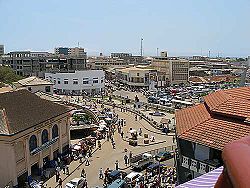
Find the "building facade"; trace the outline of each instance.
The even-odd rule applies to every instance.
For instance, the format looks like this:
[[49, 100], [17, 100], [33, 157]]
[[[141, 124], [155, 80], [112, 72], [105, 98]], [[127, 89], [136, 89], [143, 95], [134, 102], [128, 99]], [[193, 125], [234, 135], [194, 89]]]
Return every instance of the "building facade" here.
[[242, 87], [226, 90], [219, 90], [204, 97], [204, 103], [199, 104], [192, 107], [176, 111], [176, 129], [178, 150], [177, 161], [177, 165], [179, 182], [182, 183], [206, 173], [218, 167], [223, 165], [221, 153], [225, 145], [233, 141], [249, 135], [250, 131], [249, 121], [250, 113], [248, 109], [250, 109], [250, 87]]
[[69, 118], [69, 113], [70, 109], [63, 105], [54, 103], [40, 98], [26, 90], [17, 90], [19, 91], [8, 92], [0, 94], [0, 122], [1, 120], [0, 129], [0, 153], [1, 151], [0, 160], [0, 187], [4, 187], [8, 185], [11, 187], [24, 187], [26, 182], [29, 177], [34, 178], [41, 174], [42, 170], [47, 170], [49, 162], [57, 158], [58, 156], [68, 152], [70, 136], [69, 129], [70, 125]]
[[25, 51], [21, 52], [11, 52], [8, 54], [1, 57], [1, 61], [3, 66], [8, 66], [12, 68], [15, 72], [17, 74], [23, 76], [37, 76], [43, 78], [45, 73], [46, 72], [65, 72], [77, 70], [84, 70], [88, 67], [86, 67], [87, 61], [87, 57], [85, 56], [78, 57], [70, 56], [53, 55], [46, 52], [36, 52]]
[[88, 70], [84, 71], [77, 71], [70, 73], [46, 73], [45, 75], [45, 79], [55, 84], [54, 85], [53, 87], [55, 92], [59, 94], [75, 94], [79, 95], [83, 93], [88, 94], [100, 94], [105, 91], [104, 90], [105, 75], [104, 71], [100, 70]]
[[144, 67], [143, 68], [139, 67], [130, 67], [128, 68], [116, 69], [117, 80], [122, 83], [127, 85], [130, 87], [147, 87], [145, 88], [153, 87], [157, 85], [157, 71], [153, 69], [151, 69]]
[[77, 47], [73, 48], [63, 47], [62, 47], [55, 48], [55, 54], [60, 55], [72, 56], [77, 57], [86, 57], [87, 55], [87, 54], [84, 50], [84, 48]]
[[4, 55], [4, 45], [0, 45], [0, 56], [3, 55]]
[[151, 64], [151, 67], [157, 70], [161, 76], [160, 80], [161, 79], [164, 83], [162, 85], [174, 84], [187, 83], [189, 79], [189, 64], [188, 60], [176, 58], [160, 57], [154, 57]]

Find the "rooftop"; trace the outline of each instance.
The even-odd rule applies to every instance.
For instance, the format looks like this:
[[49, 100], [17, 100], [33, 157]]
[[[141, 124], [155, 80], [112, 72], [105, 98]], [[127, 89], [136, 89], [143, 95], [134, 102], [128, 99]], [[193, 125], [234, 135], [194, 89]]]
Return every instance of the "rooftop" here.
[[241, 138], [250, 134], [250, 127], [249, 123], [250, 117], [250, 87], [242, 87], [233, 89], [217, 91], [205, 97], [205, 102], [192, 107], [176, 111], [176, 126], [177, 134], [179, 138], [220, 150], [222, 150], [225, 145], [230, 142]]
[[26, 90], [16, 90], [18, 91], [8, 92], [0, 94], [0, 134], [9, 135], [17, 133], [25, 130], [32, 127], [37, 126], [45, 121], [66, 113], [70, 111], [70, 109], [63, 105], [51, 102], [41, 98], [34, 94], [33, 94]]
[[54, 84], [46, 80], [33, 76], [30, 77], [26, 78], [25, 78], [21, 80], [20, 80], [17, 82], [13, 84], [17, 85], [24, 86], [28, 86], [43, 85], [52, 85]]

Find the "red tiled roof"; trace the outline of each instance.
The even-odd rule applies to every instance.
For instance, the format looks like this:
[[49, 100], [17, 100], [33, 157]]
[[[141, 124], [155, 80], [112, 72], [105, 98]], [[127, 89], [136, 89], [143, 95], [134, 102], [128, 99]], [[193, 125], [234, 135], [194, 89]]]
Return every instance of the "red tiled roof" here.
[[205, 97], [204, 96], [205, 102], [209, 108], [212, 112], [221, 113], [226, 115], [233, 116], [243, 119], [250, 118], [250, 87], [239, 87], [241, 88], [236, 88], [227, 90], [223, 90], [217, 91]]
[[210, 117], [210, 115], [207, 110], [204, 104], [198, 104], [198, 105], [180, 110], [176, 111], [176, 126], [177, 124], [176, 128], [178, 133], [181, 134], [187, 131], [193, 127], [209, 119]]
[[222, 150], [225, 145], [230, 142], [241, 138], [245, 136], [250, 135], [250, 125], [245, 121], [250, 121], [250, 87], [242, 87], [234, 89], [226, 90], [221, 90], [213, 93], [205, 97], [205, 103], [201, 104], [185, 109], [180, 110], [176, 112], [176, 126], [177, 134], [179, 138], [187, 140], [204, 145], [217, 149]]

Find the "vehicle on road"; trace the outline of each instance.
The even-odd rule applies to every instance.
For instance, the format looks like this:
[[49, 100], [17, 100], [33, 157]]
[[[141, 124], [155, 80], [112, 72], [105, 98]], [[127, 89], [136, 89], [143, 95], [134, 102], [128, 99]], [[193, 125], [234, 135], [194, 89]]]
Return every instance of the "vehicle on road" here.
[[139, 169], [139, 170], [144, 168], [153, 163], [154, 161], [153, 156], [151, 154], [145, 153], [141, 155], [140, 154], [137, 158], [136, 157], [134, 161], [131, 161], [131, 166], [135, 169]]
[[171, 152], [167, 151], [161, 151], [163, 152], [159, 152], [156, 156], [155, 154], [155, 159], [158, 161], [163, 161], [173, 158], [173, 154], [172, 156]]
[[121, 177], [121, 176], [124, 177], [127, 175], [125, 172], [117, 170], [110, 170], [107, 177], [107, 183], [110, 184]]
[[84, 184], [84, 178], [75, 178], [73, 179], [68, 183], [65, 185], [65, 188], [82, 188]]
[[141, 173], [136, 172], [132, 172], [126, 176], [124, 180], [128, 183], [131, 183], [138, 179], [139, 181], [143, 179], [143, 174]]
[[107, 188], [128, 188], [128, 185], [125, 180], [120, 179], [116, 179], [113, 183], [107, 186]]

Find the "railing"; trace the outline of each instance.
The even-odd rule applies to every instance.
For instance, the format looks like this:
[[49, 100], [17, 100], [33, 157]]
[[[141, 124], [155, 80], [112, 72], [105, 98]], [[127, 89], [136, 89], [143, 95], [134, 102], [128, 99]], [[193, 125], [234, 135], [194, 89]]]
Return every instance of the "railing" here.
[[182, 163], [181, 161], [181, 166], [191, 170], [195, 172], [197, 172], [201, 174], [204, 174], [213, 170], [220, 166], [219, 163], [215, 163], [213, 164], [209, 163], [209, 164], [205, 161], [201, 161], [197, 160], [184, 156], [183, 155], [181, 159]]

